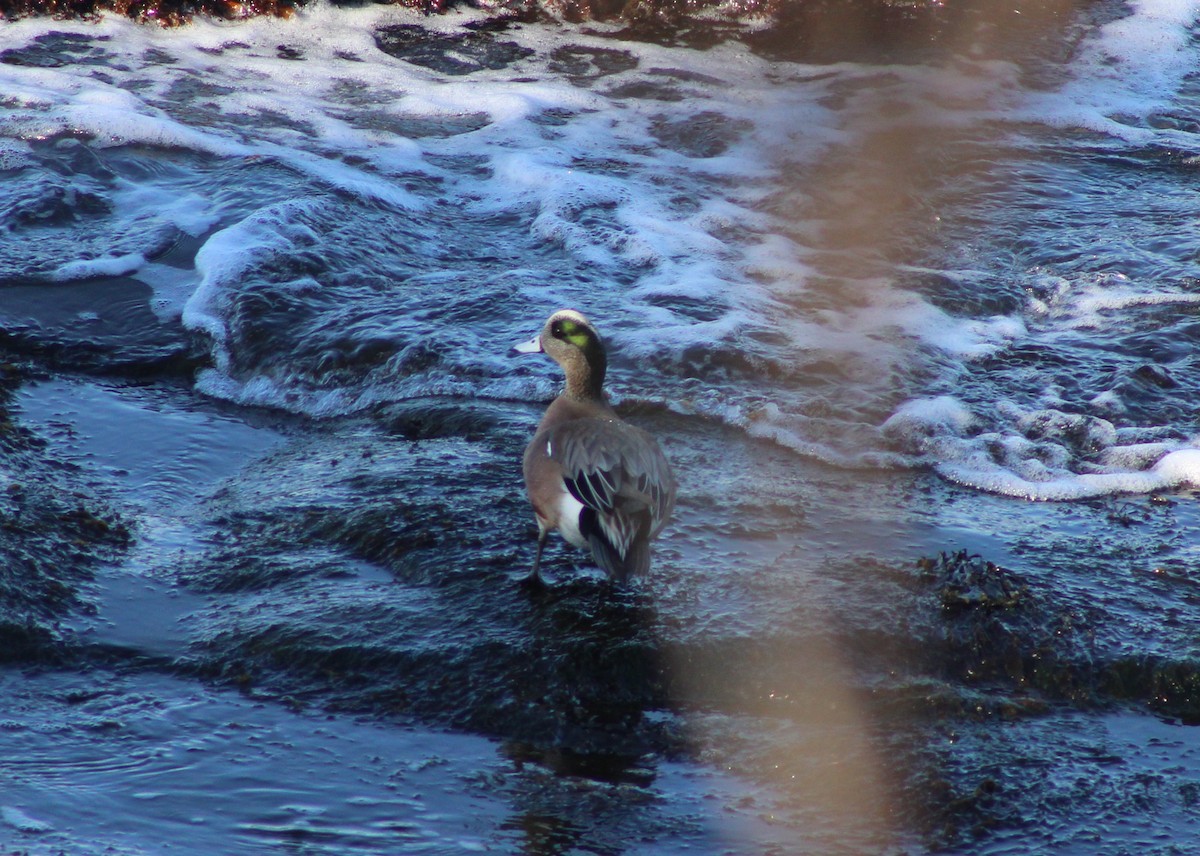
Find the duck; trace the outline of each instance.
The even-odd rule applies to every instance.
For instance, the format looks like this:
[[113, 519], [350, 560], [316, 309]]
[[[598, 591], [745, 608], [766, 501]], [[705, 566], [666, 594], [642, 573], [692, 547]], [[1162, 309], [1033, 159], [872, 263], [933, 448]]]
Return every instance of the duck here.
[[653, 435], [621, 419], [611, 407], [604, 390], [608, 356], [602, 339], [590, 321], [577, 310], [565, 309], [552, 313], [537, 336], [511, 349], [517, 354], [545, 353], [561, 367], [566, 379], [562, 392], [548, 407], [523, 455], [523, 472], [526, 489], [538, 526], [538, 543], [532, 569], [522, 583], [535, 587], [545, 585], [540, 570], [543, 551], [550, 533], [557, 530], [568, 543], [591, 551], [592, 558], [612, 583], [623, 585], [650, 570], [650, 543], [666, 526], [675, 503], [676, 481], [667, 459]]

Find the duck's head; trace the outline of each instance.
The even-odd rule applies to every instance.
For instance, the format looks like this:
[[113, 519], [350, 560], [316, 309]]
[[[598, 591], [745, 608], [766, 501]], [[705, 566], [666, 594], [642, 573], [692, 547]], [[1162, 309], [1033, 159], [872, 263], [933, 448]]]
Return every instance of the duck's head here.
[[538, 335], [529, 341], [513, 347], [515, 352], [523, 354], [545, 352], [563, 368], [566, 377], [568, 393], [585, 397], [600, 397], [607, 366], [606, 352], [600, 336], [585, 316], [576, 310], [564, 309], [551, 315]]

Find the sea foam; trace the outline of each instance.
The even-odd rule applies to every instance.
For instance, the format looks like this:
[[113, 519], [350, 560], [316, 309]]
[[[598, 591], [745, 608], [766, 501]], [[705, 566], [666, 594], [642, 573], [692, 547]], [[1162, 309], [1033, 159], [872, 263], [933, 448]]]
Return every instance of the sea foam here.
[[[107, 17], [99, 23], [21, 21], [6, 30], [16, 45], [60, 30], [96, 37], [109, 58], [103, 72], [0, 64], [5, 115], [0, 157], [28, 169], [55, 140], [80, 138], [121, 174], [80, 179], [78, 188], [98, 196], [121, 240], [88, 244], [31, 270], [54, 281], [133, 275], [155, 288], [154, 309], [212, 343], [212, 364], [197, 379], [203, 393], [327, 417], [414, 395], [547, 396], [558, 382], [553, 367], [504, 362], [502, 345], [528, 335], [551, 308], [577, 304], [596, 317], [613, 347], [611, 382], [616, 400], [643, 398], [718, 420], [837, 466], [929, 467], [962, 484], [1041, 500], [1186, 484], [1190, 445], [1176, 429], [1160, 439], [1123, 435], [1115, 420], [1137, 408], [1122, 387], [1090, 388], [1079, 402], [1051, 378], [1034, 392], [1007, 390], [1000, 378], [986, 394], [959, 395], [955, 382], [1025, 346], [1053, 350], [1063, 337], [1103, 328], [1122, 313], [1194, 303], [1198, 298], [1181, 284], [1041, 271], [1023, 303], [971, 312], [900, 283], [941, 278], [962, 292], [990, 287], [967, 258], [941, 269], [892, 266], [877, 251], [869, 218], [846, 246], [829, 237], [860, 216], [853, 191], [875, 193], [871, 140], [909, 134], [971, 138], [983, 129], [1086, 127], [1117, 139], [1165, 138], [1143, 120], [1172, 101], [1194, 56], [1186, 34], [1197, 5], [1146, 1], [1085, 39], [1063, 85], [1054, 90], [1026, 91], [1016, 63], [959, 58], [952, 64], [810, 66], [763, 59], [733, 42], [705, 51], [613, 40], [604, 33], [522, 24], [493, 37], [519, 45], [505, 61], [463, 76], [380, 51], [375, 34], [392, 25], [419, 25], [453, 37], [477, 12], [426, 18], [396, 8], [309, 6], [291, 21], [202, 22], [168, 31]], [[192, 269], [161, 261], [164, 249], [189, 240], [201, 244]], [[145, 174], [129, 176], [119, 160], [140, 147], [157, 152]], [[280, 327], [245, 315], [268, 306]]]
[[1194, 0], [1135, 0], [1128, 5], [1131, 13], [1105, 24], [1083, 42], [1070, 64], [1072, 78], [1058, 90], [1030, 95], [1023, 111], [1030, 119], [1064, 127], [1081, 128], [1140, 144], [1159, 141], [1196, 150], [1196, 134], [1147, 127], [1146, 118], [1169, 106], [1185, 80], [1196, 69], [1196, 47], [1190, 31], [1200, 16], [1200, 5]]

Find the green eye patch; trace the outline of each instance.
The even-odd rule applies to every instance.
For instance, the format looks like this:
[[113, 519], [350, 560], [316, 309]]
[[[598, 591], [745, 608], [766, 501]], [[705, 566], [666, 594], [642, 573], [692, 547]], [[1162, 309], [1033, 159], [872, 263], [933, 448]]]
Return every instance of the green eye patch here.
[[582, 350], [586, 350], [592, 341], [588, 331], [573, 321], [564, 318], [559, 324], [555, 332], [557, 336]]

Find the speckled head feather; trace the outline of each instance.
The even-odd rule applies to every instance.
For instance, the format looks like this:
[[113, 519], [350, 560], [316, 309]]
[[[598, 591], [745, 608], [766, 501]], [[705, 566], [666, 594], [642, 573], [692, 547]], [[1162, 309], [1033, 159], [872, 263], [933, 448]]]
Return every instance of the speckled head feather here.
[[540, 335], [541, 349], [563, 368], [566, 378], [567, 393], [578, 398], [603, 398], [603, 388], [607, 367], [606, 351], [599, 335], [585, 316], [576, 310], [564, 309], [553, 314], [546, 322]]

